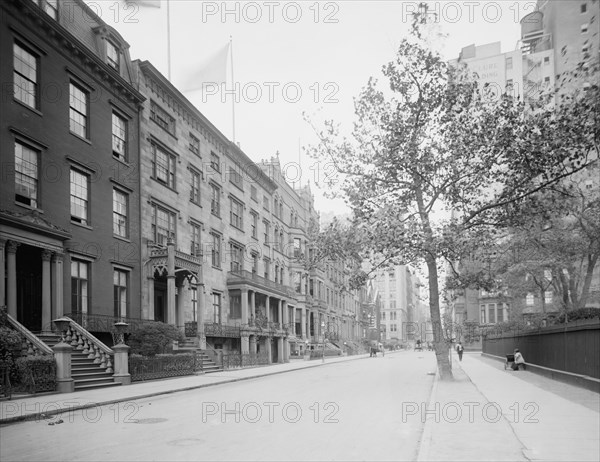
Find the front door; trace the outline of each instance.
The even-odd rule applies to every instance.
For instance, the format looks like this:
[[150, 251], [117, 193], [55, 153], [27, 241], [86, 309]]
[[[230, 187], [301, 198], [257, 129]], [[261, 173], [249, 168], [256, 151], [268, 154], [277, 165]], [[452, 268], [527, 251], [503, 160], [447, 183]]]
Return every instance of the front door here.
[[31, 246], [22, 244], [18, 247], [16, 259], [17, 283], [17, 320], [30, 330], [34, 332], [42, 331], [43, 328], [50, 330], [51, 326], [42, 326], [42, 268], [41, 249]]
[[155, 288], [154, 295], [154, 320], [157, 321], [165, 322], [166, 318], [166, 301], [167, 295], [166, 290], [158, 289]]

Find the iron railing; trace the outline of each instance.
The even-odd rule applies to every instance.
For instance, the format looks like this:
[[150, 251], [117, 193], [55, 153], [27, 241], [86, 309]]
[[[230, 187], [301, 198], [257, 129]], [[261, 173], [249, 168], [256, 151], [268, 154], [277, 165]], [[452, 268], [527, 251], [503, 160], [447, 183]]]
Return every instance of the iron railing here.
[[130, 355], [128, 360], [129, 366], [129, 371], [132, 381], [141, 381], [196, 374], [196, 358], [194, 354], [176, 354], [174, 355], [157, 355], [153, 357], [145, 357], [137, 355]]
[[265, 353], [256, 354], [258, 353], [233, 353], [231, 354], [223, 354], [222, 359], [222, 364], [224, 369], [229, 369], [249, 367], [257, 366], [262, 365], [269, 365], [269, 360], [268, 355]]
[[235, 326], [218, 323], [204, 323], [204, 332], [206, 336], [215, 337], [220, 337], [237, 338], [241, 337], [241, 331], [240, 326]]

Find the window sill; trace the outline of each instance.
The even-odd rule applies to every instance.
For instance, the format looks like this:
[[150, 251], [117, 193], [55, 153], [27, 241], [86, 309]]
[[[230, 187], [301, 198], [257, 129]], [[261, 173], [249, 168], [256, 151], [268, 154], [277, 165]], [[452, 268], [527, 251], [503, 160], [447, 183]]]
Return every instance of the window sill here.
[[71, 224], [76, 226], [90, 230], [93, 230], [93, 227], [89, 225], [81, 223], [71, 220]]
[[129, 238], [125, 237], [115, 234], [113, 234], [113, 238], [114, 238], [127, 243], [131, 243], [132, 242]]
[[29, 210], [34, 211], [40, 214], [44, 214], [44, 212], [43, 210], [36, 207], [35, 207], [15, 201], [15, 205]]
[[217, 266], [212, 265], [212, 268], [219, 271], [223, 271], [223, 269], [219, 267], [215, 267]]
[[90, 145], [92, 145], [92, 144], [91, 140], [83, 137], [71, 131], [70, 130], [70, 134], [75, 137], [86, 143]]
[[242, 233], [245, 233], [243, 229], [236, 226], [230, 223], [230, 226], [235, 229]]
[[170, 190], [177, 194], [179, 194], [177, 190], [176, 190], [170, 186], [159, 180], [156, 177], [152, 176], [151, 175], [151, 179], [157, 183]]
[[113, 160], [114, 160], [120, 163], [129, 168], [133, 167], [132, 166], [125, 157], [125, 159], [124, 159], [119, 156], [116, 156], [113, 150], [113, 154], [112, 156]]
[[43, 113], [39, 110], [40, 109], [34, 108], [19, 100], [15, 98], [14, 97], [14, 102], [38, 115], [38, 116], [43, 117]]

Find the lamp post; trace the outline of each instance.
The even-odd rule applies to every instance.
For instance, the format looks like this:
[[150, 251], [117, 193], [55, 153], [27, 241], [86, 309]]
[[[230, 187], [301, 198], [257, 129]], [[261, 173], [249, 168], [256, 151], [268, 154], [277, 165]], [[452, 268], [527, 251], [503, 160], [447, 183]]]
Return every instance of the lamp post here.
[[[326, 337], [325, 333], [323, 333], [323, 338], [322, 357], [322, 361], [324, 364], [325, 360], [325, 343]], [[325, 324], [324, 320], [323, 322], [322, 320], [321, 325], [322, 331], [324, 332]]]

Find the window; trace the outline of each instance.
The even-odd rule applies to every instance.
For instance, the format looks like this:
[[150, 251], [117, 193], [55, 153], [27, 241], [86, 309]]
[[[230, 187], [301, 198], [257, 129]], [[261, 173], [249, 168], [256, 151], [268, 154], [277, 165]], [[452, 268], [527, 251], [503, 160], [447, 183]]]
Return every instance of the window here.
[[14, 84], [14, 96], [19, 101], [34, 109], [38, 109], [38, 76], [39, 58], [28, 50], [23, 47], [18, 43], [14, 43], [13, 47], [14, 55], [14, 70], [13, 74]]
[[544, 65], [549, 65], [550, 63], [550, 58], [551, 57], [548, 56], [544, 57], [543, 61]]
[[276, 196], [274, 199], [274, 204], [273, 213], [277, 218], [279, 211], [278, 199]]
[[211, 232], [212, 247], [211, 250], [211, 262], [213, 267], [217, 268], [221, 268], [221, 235], [215, 232]]
[[[302, 273], [298, 271], [294, 272], [294, 282], [293, 280], [295, 292], [300, 294], [301, 293], [301, 289]], [[328, 295], [329, 293], [329, 289], [327, 289], [328, 291]]]
[[587, 5], [586, 3], [582, 3], [580, 6], [580, 10], [581, 14], [583, 14], [587, 12]]
[[488, 322], [491, 323], [496, 323], [496, 304], [488, 304], [488, 317], [489, 315]]
[[199, 139], [194, 136], [194, 135], [190, 133], [190, 136], [189, 151], [198, 156], [200, 156], [200, 143]]
[[176, 160], [174, 155], [168, 153], [156, 144], [152, 144], [151, 148], [152, 150], [152, 174], [154, 179], [166, 186], [172, 189], [175, 189], [175, 168]]
[[56, 20], [58, 17], [58, 0], [33, 0], [33, 2], [39, 5], [45, 13], [47, 13], [51, 17]]
[[551, 304], [552, 302], [553, 296], [553, 292], [551, 291], [545, 291], [544, 294], [545, 304]]
[[191, 298], [192, 318], [193, 322], [196, 322], [197, 318], [198, 304], [198, 291], [197, 286], [193, 285], [192, 285], [190, 289], [191, 291]]
[[231, 291], [229, 297], [229, 303], [230, 307], [229, 318], [234, 319], [241, 319], [241, 291]]
[[243, 215], [244, 205], [240, 202], [235, 199], [230, 198], [230, 203], [231, 207], [230, 212], [230, 224], [236, 228], [241, 230], [243, 227]]
[[268, 197], [264, 196], [263, 197], [263, 208], [268, 211], [270, 210], [269, 205], [269, 201]]
[[229, 181], [236, 186], [241, 189], [243, 189], [243, 179], [242, 174], [233, 167], [229, 167]]
[[504, 311], [508, 305], [504, 304], [502, 306], [498, 305], [497, 312], [497, 323], [504, 322], [505, 318], [504, 313]]
[[128, 195], [116, 189], [113, 189], [113, 233], [118, 236], [126, 238], [128, 235]]
[[20, 204], [26, 205], [34, 208], [38, 208], [38, 174], [39, 152], [17, 141], [15, 144], [15, 201]]
[[126, 161], [127, 157], [127, 122], [124, 118], [113, 112], [112, 117], [112, 148], [114, 157], [122, 161]]
[[114, 317], [127, 317], [128, 309], [128, 272], [126, 271], [115, 269], [113, 278], [114, 280]]
[[283, 254], [284, 240], [284, 233], [283, 228], [281, 228], [279, 234], [279, 249]]
[[268, 221], [264, 220], [263, 219], [264, 229], [264, 243], [265, 245], [269, 245], [270, 224]]
[[513, 88], [513, 80], [511, 79], [507, 79], [506, 84], [506, 89], [508, 90], [512, 90]]
[[396, 300], [390, 300], [390, 309], [396, 309]]
[[220, 160], [218, 155], [213, 152], [211, 152], [211, 168], [216, 172], [221, 172], [220, 164]]
[[581, 27], [581, 33], [584, 34], [588, 32], [588, 29], [589, 25], [587, 24], [582, 24]]
[[276, 264], [274, 270], [274, 282], [277, 283], [279, 282], [279, 265]]
[[161, 107], [153, 101], [151, 101], [150, 114], [150, 119], [153, 121], [166, 131], [175, 137], [175, 119], [171, 116]]
[[71, 311], [75, 313], [87, 313], [89, 306], [89, 263], [73, 259], [71, 262]]
[[220, 201], [221, 191], [219, 187], [215, 184], [211, 183], [210, 188], [211, 186], [211, 213], [217, 216], [218, 217], [220, 217]]
[[75, 169], [71, 169], [70, 174], [70, 196], [71, 220], [75, 222], [87, 225], [89, 224], [89, 212], [88, 208], [89, 200], [89, 176]]
[[88, 138], [88, 104], [89, 96], [88, 92], [72, 82], [70, 82], [70, 109], [69, 113], [70, 121], [70, 131], [75, 134], [83, 138]]
[[255, 186], [251, 185], [251, 199], [257, 202], [258, 202], [257, 195], [257, 188]]
[[534, 304], [534, 295], [530, 293], [526, 295], [526, 305], [529, 306], [533, 306]]
[[230, 271], [238, 273], [243, 269], [243, 248], [241, 245], [232, 242], [230, 245], [230, 259], [231, 257], [230, 266]]
[[513, 58], [511, 57], [507, 57], [506, 60], [506, 69], [509, 70], [513, 68]]
[[294, 238], [293, 251], [293, 255], [295, 258], [299, 258], [301, 255], [301, 239], [299, 238]]
[[119, 72], [120, 66], [120, 55], [119, 50], [113, 42], [107, 40], [106, 43], [107, 60], [107, 64], [112, 67]]
[[201, 177], [201, 173], [193, 169], [190, 169], [190, 201], [200, 206], [200, 191]]
[[252, 262], [252, 272], [253, 274], [257, 274], [258, 272], [258, 254], [254, 252], [251, 254]]
[[551, 83], [550, 82], [550, 77], [546, 76], [544, 79], [544, 83], [547, 84]]
[[257, 212], [252, 211], [250, 212], [251, 220], [251, 236], [256, 239], [257, 239], [258, 216]]
[[190, 255], [197, 257], [199, 257], [202, 255], [201, 248], [201, 225], [192, 221], [190, 224]]
[[390, 332], [397, 332], [397, 324], [391, 324], [390, 327]]
[[480, 308], [480, 322], [481, 324], [485, 324], [486, 322], [486, 307], [485, 305], [481, 305]]
[[212, 293], [213, 305], [213, 322], [219, 324], [221, 323], [221, 293], [214, 292]]
[[152, 208], [152, 234], [154, 242], [159, 245], [166, 245], [169, 239], [176, 241], [176, 232], [175, 228], [176, 218], [175, 213], [163, 208], [153, 203]]
[[270, 277], [270, 261], [268, 258], [264, 258], [263, 260], [264, 264], [264, 278], [268, 280]]

